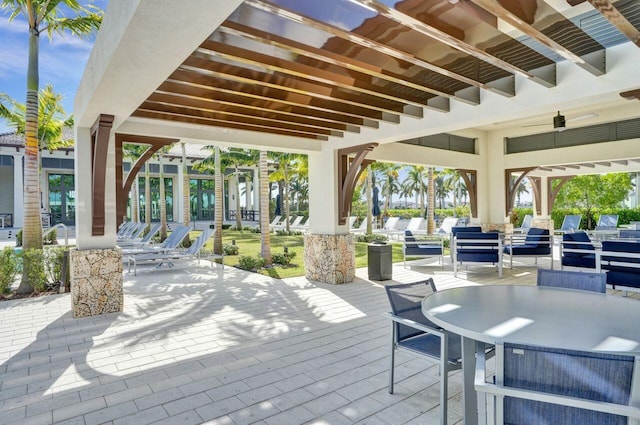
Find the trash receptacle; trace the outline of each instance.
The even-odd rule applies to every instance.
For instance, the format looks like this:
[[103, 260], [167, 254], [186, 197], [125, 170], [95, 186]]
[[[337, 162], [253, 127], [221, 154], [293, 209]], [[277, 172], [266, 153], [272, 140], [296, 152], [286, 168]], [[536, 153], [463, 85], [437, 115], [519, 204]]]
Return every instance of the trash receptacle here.
[[373, 243], [368, 245], [368, 276], [370, 280], [388, 280], [392, 279], [392, 247], [390, 244], [382, 243]]

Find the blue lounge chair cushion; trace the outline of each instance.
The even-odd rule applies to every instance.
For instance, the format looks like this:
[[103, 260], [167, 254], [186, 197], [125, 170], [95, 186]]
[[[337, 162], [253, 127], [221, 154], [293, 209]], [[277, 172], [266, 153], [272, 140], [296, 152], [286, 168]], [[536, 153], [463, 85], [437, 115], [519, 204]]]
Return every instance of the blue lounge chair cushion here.
[[588, 254], [580, 256], [568, 256], [566, 254], [562, 256], [562, 265], [565, 266], [577, 267], [588, 268], [595, 268], [595, 254]]
[[409, 244], [405, 249], [405, 255], [408, 256], [441, 255], [442, 253], [440, 246], [428, 245], [422, 245], [418, 244], [414, 246]]

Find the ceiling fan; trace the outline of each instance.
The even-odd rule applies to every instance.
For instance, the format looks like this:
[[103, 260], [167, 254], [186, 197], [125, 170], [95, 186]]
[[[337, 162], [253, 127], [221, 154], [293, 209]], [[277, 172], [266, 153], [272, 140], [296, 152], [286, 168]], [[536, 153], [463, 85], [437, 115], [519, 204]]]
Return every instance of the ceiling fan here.
[[[568, 118], [567, 118], [558, 111], [557, 115], [553, 117], [553, 131], [562, 131], [566, 129], [566, 123], [587, 119], [596, 117], [599, 115], [596, 113], [588, 113]], [[533, 124], [521, 126], [524, 127], [547, 126], [549, 122], [544, 124]]]

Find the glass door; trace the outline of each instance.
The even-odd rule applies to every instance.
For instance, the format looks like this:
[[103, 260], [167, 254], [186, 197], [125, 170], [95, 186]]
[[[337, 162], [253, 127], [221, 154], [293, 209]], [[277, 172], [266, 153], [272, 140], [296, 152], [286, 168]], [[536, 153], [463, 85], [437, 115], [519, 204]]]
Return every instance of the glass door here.
[[74, 175], [70, 174], [49, 174], [48, 178], [49, 200], [49, 208], [51, 215], [51, 224], [54, 225], [60, 223], [67, 225], [75, 225], [75, 194]]

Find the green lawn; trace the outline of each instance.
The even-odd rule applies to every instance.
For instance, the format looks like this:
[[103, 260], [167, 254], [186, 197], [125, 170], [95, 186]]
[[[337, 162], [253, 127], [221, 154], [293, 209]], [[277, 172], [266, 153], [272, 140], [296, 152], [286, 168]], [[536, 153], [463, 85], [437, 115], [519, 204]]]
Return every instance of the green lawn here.
[[[277, 253], [282, 253], [285, 246], [288, 248], [289, 253], [295, 253], [295, 256], [288, 267], [275, 266], [271, 268], [258, 271], [263, 274], [277, 278], [283, 278], [301, 276], [305, 275], [303, 265], [304, 259], [303, 252], [304, 246], [303, 235], [282, 236], [271, 234], [270, 240], [272, 254]], [[239, 249], [239, 255], [235, 256], [225, 256], [225, 265], [233, 266], [237, 266], [240, 256], [249, 256], [258, 257], [260, 252], [260, 234], [247, 231], [239, 231], [223, 230], [223, 245], [230, 244], [234, 240]], [[367, 243], [356, 243], [355, 252], [356, 268], [367, 267]], [[403, 257], [402, 252], [402, 244], [399, 242], [392, 242], [392, 254], [393, 262], [397, 262], [402, 261]], [[204, 248], [211, 251], [213, 247], [213, 242], [211, 239]], [[192, 232], [190, 236], [192, 240], [201, 232]]]

